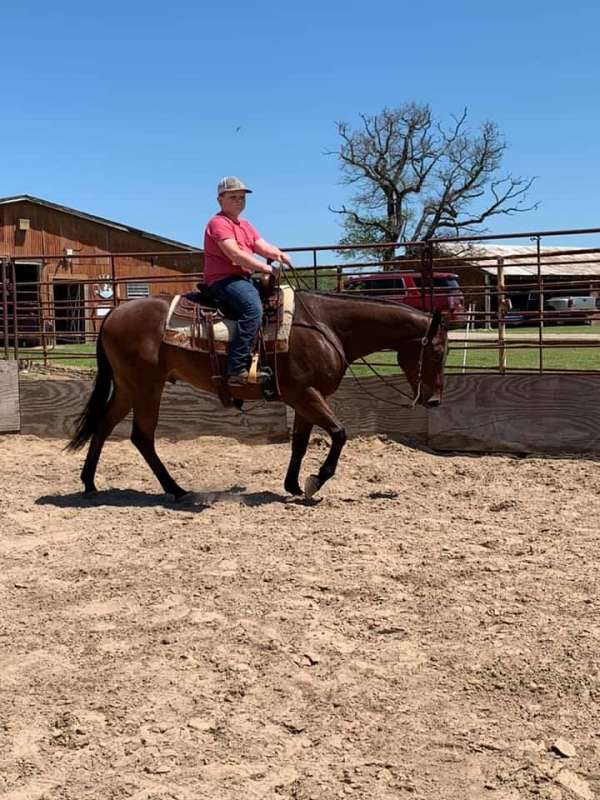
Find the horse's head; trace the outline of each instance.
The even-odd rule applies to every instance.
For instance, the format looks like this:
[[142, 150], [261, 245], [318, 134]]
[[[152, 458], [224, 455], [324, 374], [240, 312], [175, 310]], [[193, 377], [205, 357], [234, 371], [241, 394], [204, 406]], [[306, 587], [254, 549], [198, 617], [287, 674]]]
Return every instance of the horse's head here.
[[399, 365], [404, 372], [414, 392], [415, 401], [427, 407], [435, 407], [441, 403], [443, 389], [444, 369], [448, 347], [448, 336], [447, 327], [442, 318], [440, 310], [436, 310], [428, 323], [422, 337], [406, 342], [402, 349], [397, 352], [397, 360]]

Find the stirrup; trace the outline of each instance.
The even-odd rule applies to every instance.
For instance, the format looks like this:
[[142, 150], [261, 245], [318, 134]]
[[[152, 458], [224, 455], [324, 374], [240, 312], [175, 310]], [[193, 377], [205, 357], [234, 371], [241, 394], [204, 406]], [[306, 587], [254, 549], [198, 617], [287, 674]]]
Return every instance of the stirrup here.
[[247, 372], [243, 372], [229, 375], [227, 378], [227, 385], [232, 387], [252, 385], [262, 385], [269, 382], [272, 376], [270, 371], [262, 370], [258, 370], [254, 376], [254, 380], [250, 380]]
[[227, 386], [243, 386], [247, 384], [248, 380], [249, 374], [247, 370], [243, 370], [238, 373], [232, 373], [227, 376], [226, 380]]
[[267, 382], [271, 379], [272, 375], [270, 368], [258, 368], [259, 360], [258, 352], [253, 357], [248, 375], [247, 382], [250, 384], [263, 384]]

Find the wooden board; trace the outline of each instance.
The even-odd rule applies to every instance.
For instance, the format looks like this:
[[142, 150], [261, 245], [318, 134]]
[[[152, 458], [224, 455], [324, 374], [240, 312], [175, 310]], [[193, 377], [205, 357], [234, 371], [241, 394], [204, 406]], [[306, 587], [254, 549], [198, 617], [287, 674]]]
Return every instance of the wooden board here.
[[[277, 441], [288, 439], [285, 407], [280, 403], [246, 403], [246, 413], [222, 407], [216, 397], [210, 394], [198, 391], [185, 384], [168, 385], [165, 390], [162, 401], [157, 437], [173, 439], [189, 439], [204, 435], [232, 436], [238, 439]], [[21, 432], [49, 438], [66, 438], [71, 436], [78, 416], [83, 409], [91, 392], [92, 382], [84, 379], [56, 378], [23, 375], [21, 379]], [[130, 436], [131, 416], [117, 426], [113, 435], [118, 438], [126, 438]]]
[[0, 433], [17, 432], [20, 430], [20, 407], [19, 396], [18, 361], [0, 361]]
[[[447, 378], [443, 405], [439, 409], [429, 410], [398, 406], [410, 402], [396, 393], [394, 388], [410, 393], [407, 383], [402, 378], [389, 378], [390, 385], [383, 385], [375, 378], [345, 379], [330, 401], [336, 415], [345, 426], [349, 436], [383, 434], [398, 440], [426, 444], [439, 451], [543, 453], [577, 453], [600, 454], [600, 375], [563, 375], [466, 375]], [[204, 435], [232, 436], [241, 440], [281, 441], [287, 438], [292, 416], [280, 403], [248, 404], [248, 414], [222, 408], [216, 398], [183, 384], [166, 387], [157, 436], [172, 439], [186, 439]], [[57, 378], [21, 375], [21, 432], [63, 439], [71, 435], [77, 417], [89, 396], [92, 382], [85, 379]], [[131, 422], [126, 419], [114, 432], [117, 437], [129, 437]], [[12, 397], [18, 401], [18, 394], [13, 391]]]
[[421, 407], [410, 408], [412, 392], [407, 381], [403, 377], [390, 376], [385, 379], [385, 384], [375, 377], [362, 378], [358, 381], [350, 377], [345, 378], [334, 396], [329, 399], [334, 412], [346, 429], [348, 436], [381, 433], [398, 440], [412, 439], [425, 442], [427, 435], [427, 412]]
[[466, 375], [447, 378], [443, 405], [428, 412], [429, 421], [428, 436], [430, 446], [436, 450], [499, 451], [522, 453], [600, 453], [600, 375]]

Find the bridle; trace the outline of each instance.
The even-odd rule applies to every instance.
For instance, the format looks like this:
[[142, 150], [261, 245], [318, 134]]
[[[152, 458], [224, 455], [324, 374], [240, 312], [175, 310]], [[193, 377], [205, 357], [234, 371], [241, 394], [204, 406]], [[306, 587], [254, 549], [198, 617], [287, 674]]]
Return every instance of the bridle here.
[[418, 362], [417, 385], [415, 395], [412, 404], [412, 409], [416, 406], [422, 395], [422, 376], [424, 356], [426, 347], [429, 343], [429, 334], [433, 320], [433, 316], [428, 325], [427, 331], [424, 337], [421, 338], [421, 343]]
[[[378, 379], [397, 394], [411, 401], [410, 405], [398, 403], [379, 397], [371, 392], [362, 385], [352, 371], [352, 365], [347, 360], [343, 352], [335, 341], [328, 334], [319, 321], [315, 317], [303, 303], [303, 310], [311, 318], [312, 323], [293, 322], [292, 327], [306, 327], [317, 331], [331, 345], [338, 355], [344, 366], [349, 372], [354, 381], [360, 386], [362, 393], [378, 401], [398, 407], [414, 409], [421, 398], [423, 383], [422, 376], [425, 351], [426, 347], [431, 344], [430, 335], [434, 317], [430, 316], [426, 332], [422, 337], [407, 340], [407, 342], [420, 341], [420, 346], [417, 371], [416, 389], [413, 397], [387, 381], [376, 369], [366, 362], [364, 358], [360, 359]], [[440, 320], [440, 325], [445, 324]]]
[[[381, 402], [403, 408], [409, 407], [414, 410], [422, 395], [422, 390], [423, 382], [422, 378], [424, 357], [426, 347], [431, 344], [430, 337], [431, 328], [433, 321], [433, 317], [430, 318], [425, 335], [419, 339], [420, 345], [417, 373], [416, 389], [412, 398], [407, 393], [390, 383], [371, 365], [363, 358], [359, 360], [384, 384], [398, 394], [410, 400], [410, 405], [395, 403], [393, 401], [378, 397], [368, 391], [365, 387], [361, 385], [358, 379], [352, 372], [352, 365], [345, 362], [350, 371], [351, 376], [360, 387], [363, 392], [369, 396]], [[408, 340], [408, 342], [417, 341], [414, 339]]]

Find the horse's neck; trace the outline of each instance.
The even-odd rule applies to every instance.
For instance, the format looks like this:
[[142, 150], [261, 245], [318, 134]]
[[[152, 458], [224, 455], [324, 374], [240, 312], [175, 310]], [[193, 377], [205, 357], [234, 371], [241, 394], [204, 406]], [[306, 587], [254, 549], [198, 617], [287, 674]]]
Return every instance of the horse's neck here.
[[347, 360], [351, 361], [385, 349], [400, 350], [405, 342], [425, 335], [428, 321], [427, 317], [407, 307], [382, 303], [362, 302], [358, 298], [355, 302], [342, 301], [332, 320], [332, 326], [343, 344]]

